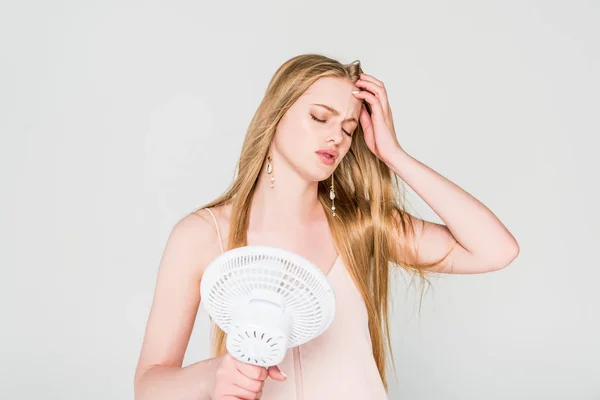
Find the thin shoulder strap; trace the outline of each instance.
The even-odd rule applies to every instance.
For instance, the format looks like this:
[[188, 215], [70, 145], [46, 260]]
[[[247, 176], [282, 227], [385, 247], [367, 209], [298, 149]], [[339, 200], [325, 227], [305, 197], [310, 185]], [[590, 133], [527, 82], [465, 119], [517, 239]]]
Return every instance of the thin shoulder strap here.
[[214, 214], [210, 208], [206, 208], [206, 209], [211, 215], [215, 224], [215, 225], [217, 231], [221, 252], [222, 254], [224, 251], [221, 236], [218, 223], [217, 224], [217, 220]]

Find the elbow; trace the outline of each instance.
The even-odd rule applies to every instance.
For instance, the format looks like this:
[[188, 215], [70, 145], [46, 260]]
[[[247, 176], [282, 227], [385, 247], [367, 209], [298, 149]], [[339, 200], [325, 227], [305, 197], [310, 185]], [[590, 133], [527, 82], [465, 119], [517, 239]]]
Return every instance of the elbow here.
[[520, 252], [520, 248], [518, 243], [515, 240], [512, 246], [510, 251], [508, 253], [508, 260], [506, 264], [506, 266], [510, 265], [518, 256]]
[[510, 249], [504, 252], [504, 256], [498, 261], [494, 263], [494, 270], [500, 270], [505, 268], [513, 263], [513, 262], [518, 256], [520, 252], [520, 248], [516, 240]]
[[144, 378], [147, 374], [154, 366], [154, 365], [143, 368], [138, 368], [136, 371], [133, 384], [134, 388], [134, 398], [137, 400], [142, 400], [146, 398], [144, 394], [144, 383], [145, 379]]

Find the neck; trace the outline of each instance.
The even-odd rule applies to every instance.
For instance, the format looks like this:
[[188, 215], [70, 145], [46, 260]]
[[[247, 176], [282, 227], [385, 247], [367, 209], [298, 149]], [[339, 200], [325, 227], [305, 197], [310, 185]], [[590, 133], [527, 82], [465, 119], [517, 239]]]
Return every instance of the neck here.
[[[318, 182], [312, 182], [302, 178], [298, 173], [291, 168], [284, 165], [280, 159], [278, 166], [274, 166], [272, 174], [268, 174], [263, 165], [255, 190], [252, 201], [249, 225], [249, 231], [274, 232], [297, 228], [317, 219], [323, 215], [323, 208], [317, 196]], [[271, 183], [271, 177], [275, 177], [274, 187], [270, 187]]]

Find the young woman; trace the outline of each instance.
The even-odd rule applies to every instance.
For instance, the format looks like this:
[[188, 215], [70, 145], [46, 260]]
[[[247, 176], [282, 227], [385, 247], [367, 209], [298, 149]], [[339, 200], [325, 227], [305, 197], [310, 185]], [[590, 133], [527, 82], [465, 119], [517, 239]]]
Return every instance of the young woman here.
[[[425, 280], [432, 273], [474, 274], [498, 270], [510, 264], [520, 251], [517, 242], [495, 215], [474, 197], [406, 153], [397, 140], [385, 86], [380, 80], [363, 73], [359, 62], [344, 65], [323, 55], [307, 54], [290, 59], [277, 70], [251, 122], [243, 146], [234, 183], [221, 197], [184, 217], [173, 228], [160, 263], [154, 299], [135, 376], [136, 399], [329, 399], [387, 399], [386, 362], [391, 353], [388, 324], [389, 262]], [[213, 357], [182, 368], [182, 363], [200, 301], [199, 287], [205, 267], [221, 252], [242, 246], [259, 244], [284, 248], [304, 256], [320, 268], [335, 289], [337, 309], [333, 323], [320, 337], [289, 351], [281, 364], [268, 369], [241, 363], [226, 353], [224, 332], [214, 326]], [[409, 186], [444, 220], [444, 225], [424, 221], [407, 213], [400, 199], [398, 177]]]

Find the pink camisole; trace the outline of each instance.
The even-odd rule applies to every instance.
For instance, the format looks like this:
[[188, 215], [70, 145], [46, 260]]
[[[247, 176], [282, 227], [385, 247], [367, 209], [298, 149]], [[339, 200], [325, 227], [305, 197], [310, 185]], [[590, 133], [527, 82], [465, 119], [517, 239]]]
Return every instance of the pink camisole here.
[[[380, 400], [388, 398], [373, 357], [368, 325], [368, 315], [363, 299], [340, 256], [338, 256], [327, 275], [328, 279], [334, 290], [336, 298], [336, 310], [333, 322], [323, 334], [309, 342], [288, 350], [284, 359], [279, 365], [280, 370], [288, 376], [286, 381], [277, 381], [267, 378], [263, 390], [262, 400]], [[216, 227], [222, 252], [224, 251], [221, 236], [216, 218], [210, 209], [205, 209], [211, 214]]]

